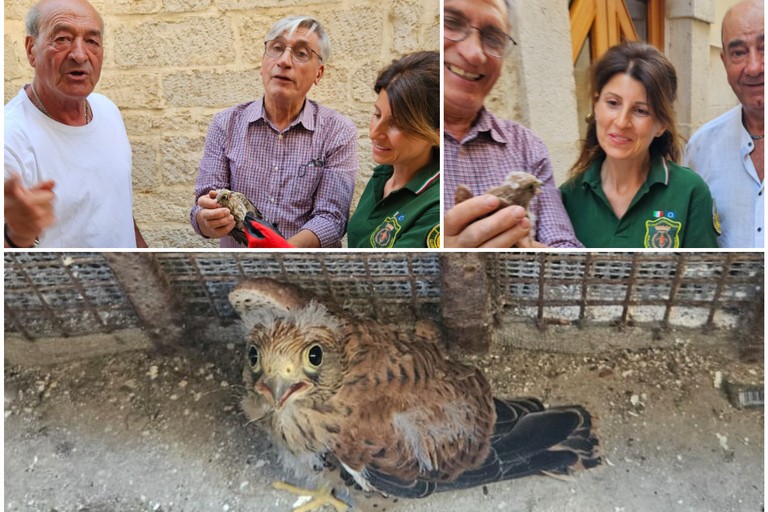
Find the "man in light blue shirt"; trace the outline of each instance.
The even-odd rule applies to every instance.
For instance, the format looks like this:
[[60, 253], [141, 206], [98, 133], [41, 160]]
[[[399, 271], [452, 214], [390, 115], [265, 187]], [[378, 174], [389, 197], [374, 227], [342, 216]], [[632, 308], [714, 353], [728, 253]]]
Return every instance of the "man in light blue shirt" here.
[[684, 164], [700, 174], [709, 186], [721, 220], [720, 246], [728, 248], [762, 248], [764, 244], [764, 71], [764, 0], [747, 0], [732, 7], [725, 15], [722, 26], [722, 57], [729, 83], [740, 102], [738, 106], [701, 127], [687, 144]]

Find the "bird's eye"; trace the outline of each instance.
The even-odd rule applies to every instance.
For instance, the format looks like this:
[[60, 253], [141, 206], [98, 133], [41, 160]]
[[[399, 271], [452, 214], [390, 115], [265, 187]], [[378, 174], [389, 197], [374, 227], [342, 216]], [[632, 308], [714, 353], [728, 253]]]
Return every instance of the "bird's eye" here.
[[316, 344], [310, 347], [307, 351], [305, 357], [310, 366], [316, 368], [320, 366], [322, 362], [323, 356], [323, 351], [320, 345]]
[[256, 370], [260, 366], [259, 353], [258, 348], [254, 345], [250, 345], [248, 348], [248, 354], [247, 352], [248, 361], [252, 369]]

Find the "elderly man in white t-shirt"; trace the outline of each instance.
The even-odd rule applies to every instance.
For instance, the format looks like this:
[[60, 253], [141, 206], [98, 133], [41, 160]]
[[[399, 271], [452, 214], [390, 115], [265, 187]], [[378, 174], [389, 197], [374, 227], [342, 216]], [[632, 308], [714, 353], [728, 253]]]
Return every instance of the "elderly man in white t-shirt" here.
[[42, 0], [30, 9], [27, 19], [25, 46], [28, 59], [35, 72], [32, 83], [26, 85], [4, 108], [4, 200], [4, 248], [46, 247], [91, 248], [122, 248], [147, 247], [132, 215], [131, 149], [120, 112], [111, 101], [92, 91], [99, 79], [103, 60], [103, 22], [98, 12], [85, 0]]

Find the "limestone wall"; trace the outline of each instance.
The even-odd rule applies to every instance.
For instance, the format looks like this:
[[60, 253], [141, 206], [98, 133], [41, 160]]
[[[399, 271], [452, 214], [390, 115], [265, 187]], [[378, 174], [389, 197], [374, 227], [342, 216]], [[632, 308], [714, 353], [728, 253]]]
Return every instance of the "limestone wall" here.
[[[104, 0], [93, 0], [107, 22], [105, 65], [97, 91], [109, 96], [122, 110], [134, 151], [135, 218], [150, 245], [156, 247], [186, 247], [217, 246], [196, 236], [187, 223], [197, 168], [211, 115], [234, 104], [259, 97], [263, 93], [259, 74], [264, 35], [271, 23], [288, 14], [306, 13], [318, 16], [329, 28], [334, 54], [319, 85], [311, 90], [309, 96], [351, 117], [359, 128], [359, 152], [361, 167], [353, 208], [373, 166], [366, 129], [375, 96], [371, 88], [376, 72], [394, 58], [414, 50], [439, 50], [439, 0], [396, 0], [384, 3], [373, 0]], [[512, 0], [513, 12], [512, 36], [519, 42], [505, 61], [503, 74], [486, 104], [494, 113], [518, 121], [534, 130], [547, 144], [554, 164], [556, 184], [561, 183], [578, 153], [580, 117], [577, 113], [567, 5], [546, 0]], [[702, 124], [737, 104], [720, 61], [720, 23], [726, 10], [738, 0], [670, 0], [667, 7], [667, 36], [668, 54], [683, 75], [679, 96], [687, 100], [677, 106], [681, 132], [687, 136]], [[23, 20], [31, 0], [5, 0], [5, 102], [33, 75], [25, 57]], [[697, 17], [699, 10], [710, 14]]]
[[[91, 0], [104, 18], [106, 26], [104, 69], [96, 91], [110, 97], [121, 109], [133, 148], [134, 215], [150, 247], [216, 247], [218, 243], [202, 239], [192, 231], [188, 218], [193, 201], [194, 183], [207, 129], [213, 114], [235, 104], [260, 97], [263, 92], [260, 75], [264, 36], [273, 22], [290, 14], [312, 14], [323, 22], [331, 38], [333, 54], [321, 81], [308, 96], [350, 117], [358, 127], [360, 170], [354, 206], [372, 170], [371, 145], [367, 136], [369, 119], [375, 97], [372, 87], [377, 71], [399, 56], [417, 50], [439, 50], [439, 0], [263, 0]], [[24, 16], [33, 2], [26, 0], [5, 0], [4, 103], [34, 76], [24, 51]]]
[[729, 8], [738, 3], [741, 0], [715, 0], [714, 23], [710, 26], [709, 43], [710, 56], [709, 63], [709, 78], [703, 85], [708, 88], [708, 107], [706, 117], [707, 121], [715, 118], [738, 104], [738, 100], [727, 82], [727, 78], [720, 54], [722, 47], [721, 35], [722, 19]]

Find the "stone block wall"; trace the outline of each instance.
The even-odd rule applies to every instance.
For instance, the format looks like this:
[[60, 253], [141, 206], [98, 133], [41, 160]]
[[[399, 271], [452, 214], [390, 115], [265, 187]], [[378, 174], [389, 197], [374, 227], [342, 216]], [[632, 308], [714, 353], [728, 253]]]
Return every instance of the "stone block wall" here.
[[[375, 96], [372, 88], [377, 72], [394, 59], [416, 50], [440, 50], [439, 0], [396, 0], [388, 2], [373, 0], [109, 0], [92, 0], [106, 24], [104, 68], [96, 91], [112, 99], [121, 110], [133, 149], [134, 216], [150, 247], [217, 247], [217, 241], [206, 241], [194, 233], [187, 218], [194, 201], [194, 183], [208, 125], [214, 113], [236, 104], [259, 98], [263, 92], [260, 73], [264, 37], [271, 24], [289, 14], [310, 14], [323, 21], [332, 41], [332, 55], [320, 84], [312, 89], [308, 96], [350, 117], [358, 128], [360, 169], [353, 209], [374, 165], [368, 135], [368, 122]], [[5, 0], [4, 103], [34, 77], [24, 50], [24, 16], [33, 2], [26, 0]]]
[[727, 76], [720, 55], [722, 48], [721, 32], [723, 18], [728, 9], [737, 4], [740, 0], [716, 0], [714, 6], [714, 22], [710, 25], [709, 40], [709, 55], [708, 78], [703, 85], [707, 88], [708, 107], [705, 114], [705, 122], [715, 118], [729, 110], [738, 104], [738, 100], [727, 81]]

